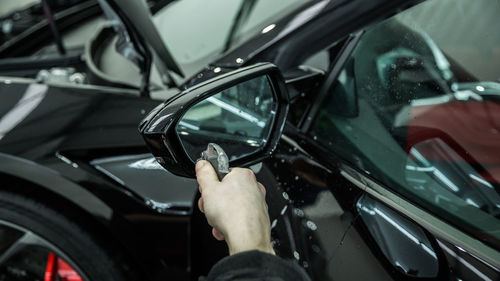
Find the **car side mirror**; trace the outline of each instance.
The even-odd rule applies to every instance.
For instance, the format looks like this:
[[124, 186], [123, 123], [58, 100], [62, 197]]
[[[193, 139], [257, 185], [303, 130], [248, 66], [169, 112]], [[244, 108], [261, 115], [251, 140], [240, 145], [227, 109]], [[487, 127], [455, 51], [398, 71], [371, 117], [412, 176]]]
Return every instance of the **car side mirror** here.
[[191, 177], [195, 176], [194, 166], [202, 151], [206, 149], [208, 143], [216, 143], [224, 149], [229, 159], [230, 166], [245, 166], [253, 164], [270, 155], [276, 146], [282, 131], [288, 110], [288, 94], [282, 75], [277, 67], [269, 63], [262, 63], [239, 69], [214, 78], [186, 90], [157, 107], [140, 123], [139, 130], [158, 162], [165, 168], [176, 175]]

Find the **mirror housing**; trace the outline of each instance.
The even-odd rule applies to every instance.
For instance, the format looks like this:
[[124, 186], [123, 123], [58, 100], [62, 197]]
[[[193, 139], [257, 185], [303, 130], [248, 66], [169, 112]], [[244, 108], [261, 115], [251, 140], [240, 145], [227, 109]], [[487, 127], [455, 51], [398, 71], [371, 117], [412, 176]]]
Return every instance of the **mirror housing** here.
[[[288, 110], [288, 92], [281, 73], [277, 67], [269, 63], [261, 63], [236, 70], [211, 79], [185, 90], [161, 104], [152, 111], [148, 115], [140, 124], [139, 131], [158, 162], [166, 169], [178, 176], [195, 177], [195, 163], [185, 150], [177, 129], [179, 123], [187, 111], [204, 101], [232, 87], [241, 85], [255, 78], [266, 76], [272, 90], [275, 102], [273, 113], [274, 117], [267, 128], [269, 130], [262, 142], [254, 151], [239, 158], [230, 160], [230, 166], [247, 166], [258, 162], [271, 155], [277, 144], [284, 126]], [[196, 153], [201, 153], [203, 149]]]

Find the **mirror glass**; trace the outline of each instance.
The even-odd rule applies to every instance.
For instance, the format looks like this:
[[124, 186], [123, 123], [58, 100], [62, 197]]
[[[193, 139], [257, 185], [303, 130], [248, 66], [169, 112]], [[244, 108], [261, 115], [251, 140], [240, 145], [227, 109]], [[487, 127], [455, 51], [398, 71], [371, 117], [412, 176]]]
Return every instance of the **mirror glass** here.
[[205, 99], [190, 107], [177, 124], [176, 130], [185, 151], [192, 161], [199, 159], [202, 151], [206, 149], [208, 143], [217, 143], [226, 153], [230, 161], [246, 156], [258, 151], [266, 142], [269, 137], [276, 112], [277, 102], [270, 80], [267, 74], [238, 84], [221, 91]]

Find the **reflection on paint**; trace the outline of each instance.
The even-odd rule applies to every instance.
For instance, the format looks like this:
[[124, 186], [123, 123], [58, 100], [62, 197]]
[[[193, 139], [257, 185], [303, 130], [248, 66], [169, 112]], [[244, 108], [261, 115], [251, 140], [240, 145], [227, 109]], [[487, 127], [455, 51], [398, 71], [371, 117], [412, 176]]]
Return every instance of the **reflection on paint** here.
[[128, 164], [128, 167], [136, 169], [147, 170], [163, 170], [163, 167], [158, 163], [154, 157], [150, 157], [152, 158], [142, 159]]
[[375, 242], [389, 262], [394, 266], [410, 276], [429, 278], [436, 277], [439, 271], [439, 262], [436, 254], [429, 239], [422, 228], [410, 221], [376, 200], [368, 196], [364, 195], [356, 202], [356, 207], [362, 220]]
[[48, 89], [48, 85], [38, 84], [30, 84], [21, 98], [16, 105], [11, 108], [0, 120], [0, 140], [5, 137], [8, 133], [24, 120], [29, 114], [35, 110], [45, 97]]

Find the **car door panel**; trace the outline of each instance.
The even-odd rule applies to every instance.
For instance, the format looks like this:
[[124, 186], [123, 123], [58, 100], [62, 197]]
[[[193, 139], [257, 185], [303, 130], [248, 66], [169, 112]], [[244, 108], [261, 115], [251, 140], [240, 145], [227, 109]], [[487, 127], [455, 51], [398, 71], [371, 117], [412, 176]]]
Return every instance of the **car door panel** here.
[[[384, 280], [498, 280], [500, 272], [479, 257], [473, 255], [463, 248], [432, 232], [407, 218], [402, 214], [387, 206], [365, 193], [360, 198], [356, 207], [361, 212], [377, 218], [364, 219], [362, 214], [355, 222], [355, 227], [350, 228], [339, 248], [338, 252], [342, 257], [339, 263], [344, 264], [337, 272], [338, 280], [359, 280], [363, 278], [378, 276]], [[353, 264], [357, 264], [362, 270], [353, 270]], [[382, 220], [384, 224], [377, 224], [376, 219]], [[357, 259], [349, 258], [354, 255]]]
[[[460, 62], [467, 61], [465, 54], [453, 50], [470, 44], [462, 37], [453, 44], [443, 39], [443, 35], [462, 27], [449, 25], [441, 30], [435, 28], [443, 19], [425, 16], [434, 7], [448, 7], [450, 16], [461, 13], [453, 9], [478, 5], [470, 2], [427, 1], [393, 17], [366, 28], [353, 47], [337, 57], [347, 58], [339, 60], [320, 89], [318, 97], [307, 117], [308, 122], [299, 129], [307, 135], [299, 137], [305, 140], [308, 154], [355, 185], [358, 191], [351, 194], [348, 208], [355, 218], [339, 244], [335, 257], [338, 267], [332, 269], [337, 280], [381, 279], [386, 280], [499, 280], [498, 266], [498, 183], [494, 178], [496, 164], [495, 140], [498, 136], [488, 135], [496, 131], [496, 116], [487, 110], [499, 101], [490, 98], [493, 86], [483, 87], [487, 71], [480, 71]], [[481, 97], [475, 96], [477, 89], [464, 93], [461, 87], [466, 81], [460, 71], [477, 74], [473, 84], [479, 86]], [[474, 48], [489, 49], [490, 44]], [[357, 110], [345, 110], [354, 104]], [[493, 24], [493, 17], [484, 18]], [[452, 16], [449, 21], [459, 19]]]
[[341, 177], [316, 161], [299, 145], [300, 139], [294, 139], [284, 136], [272, 157], [264, 161], [263, 169], [257, 174], [257, 178], [268, 188], [267, 198], [271, 220], [273, 245], [279, 255], [286, 258], [294, 259], [316, 280], [337, 280], [332, 269], [336, 267], [336, 260], [338, 248], [345, 234], [353, 222], [355, 217], [345, 197], [350, 192], [355, 193], [359, 191]]
[[378, 252], [387, 265], [390, 265], [394, 275], [403, 275], [407, 277], [425, 278], [432, 279], [443, 280], [442, 271], [440, 265], [445, 262], [443, 256], [440, 252], [434, 239], [430, 239], [427, 233], [421, 227], [384, 204], [365, 193], [362, 195], [355, 206], [361, 218], [357, 221], [359, 231], [364, 232], [365, 241], [371, 241], [370, 244], [374, 252]]
[[[313, 139], [306, 139], [299, 137], [305, 145], [310, 162], [323, 163], [329, 166], [320, 168], [329, 176], [324, 177], [323, 185], [328, 187], [318, 198], [315, 202], [317, 208], [327, 212], [338, 206], [339, 217], [325, 217], [324, 221], [314, 218], [318, 224], [317, 231], [321, 240], [324, 244], [326, 262], [323, 269], [326, 275], [333, 280], [403, 280], [407, 277], [411, 279], [424, 271], [424, 278], [438, 280], [442, 277], [440, 265], [437, 261], [436, 247], [438, 243], [430, 243], [426, 233], [422, 228], [370, 197], [352, 182], [345, 177], [343, 171], [347, 167], [339, 165], [340, 160], [317, 145]], [[330, 197], [335, 201], [320, 199], [322, 195], [325, 199]], [[302, 166], [300, 170], [307, 171], [307, 167]], [[300, 188], [304, 185], [299, 184], [293, 187]], [[328, 204], [320, 204], [326, 200]], [[419, 253], [421, 258], [415, 257]], [[376, 215], [375, 219], [370, 216]]]
[[[318, 171], [328, 174], [328, 189], [319, 192], [316, 200], [310, 200], [317, 209], [316, 213], [320, 213], [319, 209], [334, 209], [338, 201], [342, 215], [335, 219], [325, 217], [324, 222], [307, 211], [307, 205], [301, 209], [308, 219], [315, 224], [315, 244], [309, 242], [312, 249], [321, 250], [315, 253], [322, 258], [321, 263], [316, 263], [316, 272], [322, 272], [323, 276], [311, 275], [317, 280], [458, 280], [498, 280], [498, 272], [486, 262], [468, 253], [462, 248], [446, 241], [443, 237], [435, 236], [434, 231], [423, 227], [369, 194], [361, 190], [357, 181], [349, 181], [344, 171], [349, 168], [332, 160], [334, 156], [330, 155], [314, 144], [314, 140], [301, 141], [299, 136], [296, 141], [304, 144], [300, 149], [308, 148], [303, 152]], [[308, 186], [298, 182], [291, 185], [288, 190], [299, 189]], [[300, 198], [301, 203], [304, 198], [290, 190], [291, 198]], [[362, 211], [378, 218], [363, 219]], [[457, 250], [469, 259], [457, 258]], [[306, 166], [302, 165], [300, 170], [310, 175]], [[306, 239], [303, 233], [297, 233], [297, 239]], [[329, 163], [328, 168], [316, 163]], [[477, 270], [471, 269], [470, 264], [474, 264]], [[354, 176], [355, 170], [350, 170], [349, 174]], [[331, 197], [336, 201], [321, 199]], [[307, 256], [311, 261], [315, 256]], [[491, 279], [481, 279], [482, 275]], [[329, 203], [322, 205], [321, 200]], [[358, 180], [363, 182], [362, 175]], [[327, 197], [323, 192], [330, 193]], [[293, 167], [287, 169], [293, 172]], [[447, 249], [442, 246], [449, 245]], [[332, 175], [337, 174], [337, 178]]]
[[438, 244], [444, 253], [448, 262], [450, 274], [450, 280], [456, 280], [460, 279], [465, 280], [499, 280], [499, 273], [500, 272], [486, 262], [474, 256], [462, 248], [452, 244], [442, 239], [437, 239]]

